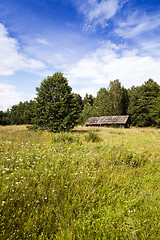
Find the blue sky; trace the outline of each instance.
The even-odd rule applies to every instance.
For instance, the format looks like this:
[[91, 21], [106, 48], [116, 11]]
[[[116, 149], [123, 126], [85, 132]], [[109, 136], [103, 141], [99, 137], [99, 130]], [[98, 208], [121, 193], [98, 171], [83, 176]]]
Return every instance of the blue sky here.
[[20, 101], [30, 100], [34, 98], [36, 93], [35, 89], [43, 79], [57, 71], [61, 71], [68, 80], [74, 92], [79, 93], [82, 97], [87, 93], [95, 95], [101, 87], [107, 87], [111, 80], [119, 79], [124, 87], [129, 88], [134, 85], [140, 85], [151, 78], [160, 84], [160, 0], [4, 0], [0, 0], [0, 110], [4, 111]]

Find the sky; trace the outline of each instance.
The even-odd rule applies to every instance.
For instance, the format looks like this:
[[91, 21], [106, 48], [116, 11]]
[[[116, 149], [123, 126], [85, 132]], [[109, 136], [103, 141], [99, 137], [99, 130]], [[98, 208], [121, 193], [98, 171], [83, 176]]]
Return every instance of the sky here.
[[4, 0], [0, 0], [0, 110], [5, 111], [12, 106], [20, 102], [29, 101], [36, 96], [36, 87], [39, 87], [42, 80], [60, 70], [68, 80], [68, 84], [72, 87], [72, 91], [80, 94], [83, 98], [86, 93], [91, 94], [95, 96], [99, 89], [103, 87], [108, 88], [110, 82], [118, 78], [124, 88], [129, 88], [141, 85], [150, 78], [160, 84], [160, 0]]

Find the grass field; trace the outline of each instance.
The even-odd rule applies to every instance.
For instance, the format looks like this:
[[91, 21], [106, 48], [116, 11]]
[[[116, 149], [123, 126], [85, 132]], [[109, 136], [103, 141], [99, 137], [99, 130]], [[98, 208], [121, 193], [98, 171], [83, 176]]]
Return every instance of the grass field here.
[[34, 132], [27, 130], [25, 126], [10, 126], [8, 127], [0, 127], [0, 156], [1, 212], [0, 239], [33, 239], [88, 240], [115, 239], [138, 239], [142, 240], [151, 239], [155, 240], [160, 239], [160, 130], [151, 128], [138, 128], [124, 129], [102, 128], [93, 128], [77, 127], [70, 133], [62, 133], [56, 134], [45, 132]]

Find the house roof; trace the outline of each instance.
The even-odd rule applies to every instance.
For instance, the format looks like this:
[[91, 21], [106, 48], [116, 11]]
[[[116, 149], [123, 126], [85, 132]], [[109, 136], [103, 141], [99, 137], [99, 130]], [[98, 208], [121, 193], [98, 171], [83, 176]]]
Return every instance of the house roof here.
[[127, 115], [125, 116], [110, 116], [94, 117], [90, 117], [86, 123], [85, 124], [86, 126], [93, 125], [91, 126], [96, 125], [105, 125], [120, 124], [126, 124], [129, 118], [129, 116]]

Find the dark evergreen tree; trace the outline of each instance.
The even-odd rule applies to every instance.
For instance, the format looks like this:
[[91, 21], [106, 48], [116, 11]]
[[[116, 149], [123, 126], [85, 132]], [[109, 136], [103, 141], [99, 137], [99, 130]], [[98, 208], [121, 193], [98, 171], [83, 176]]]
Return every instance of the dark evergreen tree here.
[[158, 124], [159, 120], [159, 106], [160, 102], [159, 98], [160, 94], [160, 86], [155, 82], [151, 79], [149, 79], [149, 80], [139, 87], [133, 87], [129, 90], [129, 94], [130, 102], [128, 109], [128, 112], [131, 117], [132, 124], [138, 126], [142, 127], [151, 126], [155, 126]]
[[77, 106], [76, 111], [77, 120], [76, 121], [76, 125], [79, 124], [81, 124], [80, 117], [80, 115], [83, 109], [83, 102], [82, 98], [79, 94], [75, 93], [73, 93], [74, 101], [75, 105]]
[[82, 111], [83, 107], [83, 102], [82, 98], [79, 94], [75, 93], [73, 93], [73, 96], [76, 103], [78, 107], [80, 112]]
[[19, 102], [19, 104], [15, 105], [14, 104], [8, 112], [8, 117], [7, 115], [10, 124], [14, 125], [25, 124], [30, 124], [32, 123], [32, 119], [34, 116], [35, 106], [35, 102], [34, 100], [30, 100], [32, 101]]
[[7, 110], [6, 112], [0, 111], [0, 125], [9, 125], [10, 124], [9, 117], [9, 111]]
[[16, 124], [14, 125], [24, 124], [23, 118], [24, 108], [24, 104], [21, 102], [20, 101], [18, 105], [13, 105], [10, 110], [9, 113], [10, 124], [12, 125]]
[[128, 90], [126, 89], [122, 86], [122, 115], [127, 115], [128, 105], [129, 107], [129, 99]]

